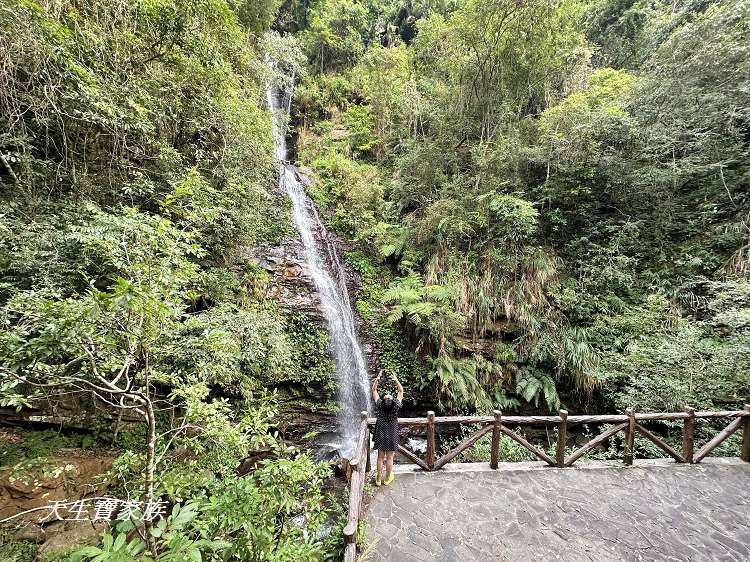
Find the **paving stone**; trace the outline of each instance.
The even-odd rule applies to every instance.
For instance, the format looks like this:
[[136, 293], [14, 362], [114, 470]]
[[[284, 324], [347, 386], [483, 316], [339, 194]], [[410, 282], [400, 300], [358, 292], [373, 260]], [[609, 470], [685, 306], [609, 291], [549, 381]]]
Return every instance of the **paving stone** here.
[[391, 486], [377, 489], [367, 515], [369, 539], [377, 542], [371, 561], [478, 562], [579, 561], [741, 561], [750, 561], [750, 464], [724, 459], [710, 459], [699, 465], [684, 465], [663, 461], [639, 463], [632, 467], [596, 465], [570, 469], [547, 469], [525, 463], [517, 470], [505, 465], [499, 471], [452, 469], [435, 473], [399, 474]]

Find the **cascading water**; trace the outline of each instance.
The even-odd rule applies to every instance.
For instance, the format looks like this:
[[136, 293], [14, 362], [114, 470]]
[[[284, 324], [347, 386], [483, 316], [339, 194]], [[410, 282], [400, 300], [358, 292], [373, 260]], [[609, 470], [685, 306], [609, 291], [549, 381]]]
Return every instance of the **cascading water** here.
[[307, 195], [293, 167], [287, 163], [286, 125], [292, 97], [270, 85], [267, 92], [269, 108], [272, 112], [275, 156], [279, 164], [279, 184], [292, 200], [294, 222], [302, 240], [306, 262], [321, 302], [322, 310], [329, 331], [329, 349], [335, 363], [334, 375], [338, 386], [338, 401], [339, 411], [337, 415], [339, 442], [335, 444], [344, 458], [353, 456], [358, 434], [360, 412], [370, 408], [369, 379], [364, 354], [356, 333], [353, 311], [345, 281], [345, 271], [342, 267], [337, 244], [324, 227], [313, 203]]

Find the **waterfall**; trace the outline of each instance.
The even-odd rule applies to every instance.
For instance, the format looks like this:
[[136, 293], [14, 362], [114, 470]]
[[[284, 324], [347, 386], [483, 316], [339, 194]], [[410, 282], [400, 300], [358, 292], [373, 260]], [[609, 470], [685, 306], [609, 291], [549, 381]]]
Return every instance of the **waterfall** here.
[[315, 206], [306, 193], [293, 167], [287, 163], [286, 127], [291, 101], [291, 94], [286, 95], [270, 84], [267, 91], [269, 109], [272, 113], [275, 157], [279, 164], [279, 185], [289, 196], [293, 204], [293, 218], [304, 248], [305, 260], [320, 300], [329, 335], [329, 350], [335, 363], [334, 375], [337, 385], [338, 414], [337, 419], [339, 442], [335, 444], [343, 457], [351, 458], [355, 452], [361, 410], [369, 410], [370, 401], [369, 378], [364, 354], [356, 332], [354, 316], [345, 280], [346, 274], [341, 262], [337, 241], [332, 238], [322, 223]]

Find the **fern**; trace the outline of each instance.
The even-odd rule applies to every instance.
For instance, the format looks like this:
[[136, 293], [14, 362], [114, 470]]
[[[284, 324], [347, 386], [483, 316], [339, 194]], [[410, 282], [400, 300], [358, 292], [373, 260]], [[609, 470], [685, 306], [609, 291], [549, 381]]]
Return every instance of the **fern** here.
[[442, 356], [433, 360], [433, 368], [438, 380], [440, 393], [454, 406], [461, 407], [470, 407], [476, 409], [484, 409], [491, 408], [491, 403], [477, 378], [476, 371], [476, 363], [473, 358], [461, 359], [455, 359], [448, 356]]
[[560, 401], [554, 380], [547, 375], [541, 374], [532, 374], [525, 372], [517, 379], [516, 391], [523, 399], [530, 403], [533, 401], [534, 405], [538, 407], [540, 398], [544, 399], [545, 403], [550, 410], [557, 410], [560, 406]]
[[517, 383], [516, 392], [523, 397], [523, 399], [530, 403], [533, 399], [535, 405], [538, 405], [539, 392], [542, 388], [542, 384], [540, 380], [533, 376], [527, 376], [520, 379]]

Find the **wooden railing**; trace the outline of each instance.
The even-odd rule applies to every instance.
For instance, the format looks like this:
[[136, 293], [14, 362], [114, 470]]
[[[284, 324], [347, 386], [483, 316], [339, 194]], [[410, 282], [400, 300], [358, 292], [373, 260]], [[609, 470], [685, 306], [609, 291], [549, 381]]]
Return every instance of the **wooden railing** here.
[[357, 444], [354, 456], [349, 462], [347, 473], [349, 481], [349, 506], [347, 522], [343, 531], [346, 540], [344, 562], [354, 562], [356, 558], [356, 540], [361, 511], [364, 485], [370, 469], [370, 438], [368, 424], [368, 412], [362, 411]]
[[[515, 441], [550, 466], [562, 468], [571, 466], [588, 452], [620, 432], [625, 432], [623, 462], [627, 465], [633, 464], [635, 437], [639, 435], [651, 441], [679, 463], [698, 463], [736, 431], [742, 430], [741, 459], [750, 463], [750, 405], [745, 405], [744, 410], [728, 411], [696, 411], [688, 406], [684, 412], [670, 413], [635, 413], [630, 407], [624, 414], [606, 415], [569, 415], [564, 409], [554, 416], [504, 416], [497, 409], [492, 416], [455, 416], [437, 417], [431, 410], [425, 418], [399, 418], [399, 425], [407, 427], [425, 427], [427, 442], [425, 458], [420, 458], [402, 446], [397, 449], [407, 460], [426, 471], [438, 470], [470, 447], [484, 435], [492, 434], [490, 464], [491, 469], [498, 469], [501, 436], [505, 436]], [[347, 541], [345, 562], [353, 562], [356, 558], [356, 535], [360, 516], [364, 482], [370, 469], [369, 427], [375, 424], [375, 418], [368, 418], [366, 412], [362, 412], [361, 417], [359, 439], [355, 456], [350, 462], [350, 491], [348, 520], [344, 532]], [[436, 459], [436, 425], [480, 425], [478, 429], [445, 454]], [[511, 428], [529, 425], [557, 426], [557, 438], [554, 457], [532, 444]], [[577, 424], [615, 424], [598, 435], [566, 456], [566, 448], [568, 427]], [[643, 426], [643, 422], [684, 420], [682, 432], [682, 447], [679, 452], [662, 438]], [[698, 419], [732, 419], [730, 423], [696, 452], [694, 446], [696, 423]]]

